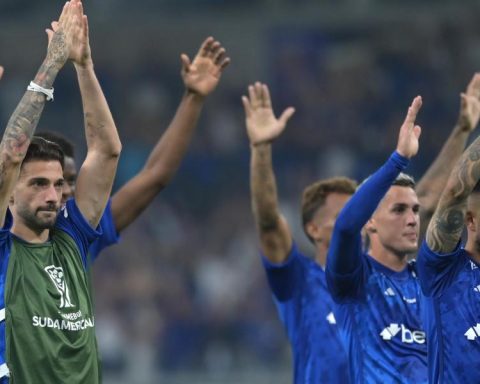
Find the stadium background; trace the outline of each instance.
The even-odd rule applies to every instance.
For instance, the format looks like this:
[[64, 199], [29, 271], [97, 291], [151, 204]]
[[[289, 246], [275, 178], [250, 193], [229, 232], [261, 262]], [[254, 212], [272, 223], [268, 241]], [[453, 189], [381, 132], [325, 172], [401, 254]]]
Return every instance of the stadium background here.
[[[212, 35], [224, 44], [232, 61], [215, 93], [209, 97], [188, 155], [173, 182], [135, 223], [123, 232], [121, 244], [106, 251], [94, 267], [97, 334], [103, 358], [105, 383], [239, 383], [259, 384], [291, 382], [289, 348], [270, 297], [257, 252], [257, 242], [250, 210], [248, 179], [249, 150], [240, 98], [249, 83], [259, 80], [270, 85], [276, 113], [293, 104], [297, 110], [283, 136], [274, 144], [274, 163], [283, 211], [294, 228], [295, 238], [307, 253], [312, 251], [300, 227], [299, 205], [302, 188], [318, 178], [342, 174], [361, 180], [382, 163], [395, 146], [398, 129], [410, 100], [419, 93], [425, 101], [418, 120], [423, 128], [420, 152], [409, 170], [418, 178], [436, 155], [455, 122], [459, 106], [459, 95], [480, 65], [480, 3], [473, 1], [277, 0], [85, 0], [85, 8], [90, 21], [91, 43], [97, 71], [114, 116], [124, 146], [115, 186], [121, 186], [140, 169], [153, 146], [167, 126], [183, 93], [179, 56], [182, 51], [192, 57], [205, 37]], [[0, 121], [4, 125], [46, 53], [45, 29], [58, 14], [62, 1], [0, 0], [0, 62], [7, 70], [0, 84]], [[55, 102], [47, 106], [38, 129], [60, 131], [77, 144], [77, 160], [80, 164], [85, 152], [80, 98], [73, 67], [69, 64], [56, 80]]]

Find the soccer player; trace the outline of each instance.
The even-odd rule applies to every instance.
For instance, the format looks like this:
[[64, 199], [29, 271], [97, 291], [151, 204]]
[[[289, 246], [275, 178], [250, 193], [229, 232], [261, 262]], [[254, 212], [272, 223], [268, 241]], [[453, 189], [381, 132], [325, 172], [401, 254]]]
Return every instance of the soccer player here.
[[[102, 249], [118, 242], [118, 233], [134, 221], [153, 200], [158, 193], [169, 183], [180, 165], [193, 134], [203, 106], [207, 96], [215, 90], [221, 78], [223, 71], [230, 62], [230, 58], [226, 56], [226, 49], [212, 37], [208, 37], [202, 44], [192, 62], [186, 54], [181, 55], [182, 66], [181, 73], [185, 88], [185, 92], [173, 120], [154, 148], [142, 170], [113, 195], [107, 206], [101, 221], [102, 235], [90, 248], [90, 255], [93, 261]], [[60, 145], [66, 154], [64, 173], [65, 182], [63, 198], [64, 202], [73, 197], [75, 192], [76, 168], [74, 158], [74, 146], [63, 137], [52, 132], [45, 132], [38, 135]], [[91, 57], [87, 57], [84, 65], [75, 65], [79, 82], [82, 81], [82, 66], [91, 67]]]
[[[349, 358], [351, 379], [356, 383], [425, 383], [427, 379], [427, 348], [421, 320], [421, 293], [413, 264], [408, 263], [408, 256], [416, 251], [419, 232], [419, 202], [415, 192], [413, 179], [401, 172], [407, 167], [410, 158], [417, 154], [421, 128], [414, 123], [422, 102], [421, 98], [416, 96], [409, 109], [405, 120], [401, 127], [396, 150], [382, 167], [362, 184], [340, 212], [335, 223], [327, 258], [326, 276], [329, 289], [336, 304], [334, 311]], [[371, 247], [368, 255], [362, 251], [362, 229], [366, 227]]]
[[[304, 190], [302, 204], [302, 219], [305, 232], [315, 247], [315, 261], [297, 251], [288, 224], [279, 209], [271, 156], [271, 143], [281, 134], [294, 111], [289, 107], [278, 120], [274, 117], [267, 86], [257, 83], [249, 88], [249, 98], [243, 98], [246, 115], [247, 130], [251, 145], [251, 184], [252, 202], [261, 244], [264, 264], [280, 317], [287, 331], [293, 349], [295, 382], [306, 382], [320, 380], [331, 382], [345, 382], [347, 375], [345, 368], [345, 357], [335, 332], [335, 318], [332, 313], [334, 304], [326, 287], [324, 270], [327, 252], [335, 219], [347, 200], [355, 191], [355, 181], [344, 178], [334, 178], [316, 182]], [[469, 136], [477, 124], [472, 124], [470, 113], [475, 101], [474, 97], [467, 97], [461, 107], [458, 121], [437, 157], [418, 184], [416, 189], [421, 203], [420, 219], [428, 223], [442, 192], [438, 190], [445, 183], [454, 164], [452, 160], [460, 157]], [[473, 78], [466, 91], [467, 96], [473, 96], [480, 88], [479, 78]]]
[[[425, 301], [425, 327], [427, 332], [429, 365], [429, 383], [458, 383], [467, 384], [480, 383], [480, 373], [478, 366], [480, 359], [480, 193], [479, 185], [480, 175], [480, 141], [478, 137], [466, 150], [452, 172], [427, 231], [426, 239], [421, 246], [418, 257], [418, 269], [420, 282], [423, 293], [428, 297]], [[474, 95], [462, 95], [462, 104], [470, 103], [470, 119], [473, 124], [477, 124], [480, 117], [480, 91], [478, 87]], [[468, 239], [465, 247], [461, 247], [461, 239], [466, 221]]]
[[11, 382], [26, 384], [33, 383], [100, 383], [100, 373], [97, 348], [94, 331], [93, 307], [86, 264], [86, 256], [89, 245], [99, 234], [96, 229], [110, 193], [121, 147], [113, 119], [96, 79], [90, 77], [82, 91], [82, 96], [93, 100], [84, 104], [86, 117], [87, 155], [79, 173], [76, 196], [59, 212], [63, 187], [63, 154], [57, 145], [33, 135], [46, 101], [53, 98], [53, 83], [59, 71], [69, 59], [77, 63], [81, 60], [88, 34], [87, 23], [80, 0], [73, 0], [65, 4], [55, 31], [51, 32], [46, 58], [9, 121], [0, 144], [0, 213], [2, 224], [0, 232], [0, 274], [1, 278], [0, 307], [0, 381], [5, 384], [10, 376]]
[[279, 210], [275, 179], [272, 166], [271, 142], [283, 132], [287, 122], [294, 112], [294, 108], [287, 108], [278, 119], [273, 114], [269, 91], [266, 85], [257, 83], [248, 87], [249, 97], [242, 97], [246, 115], [246, 123], [251, 152], [251, 194], [253, 211], [260, 240], [263, 263], [280, 317], [285, 327], [293, 350], [294, 368], [294, 383], [348, 383], [348, 367], [346, 354], [337, 333], [333, 309], [333, 302], [327, 289], [323, 267], [325, 262], [331, 231], [336, 215], [355, 190], [356, 185], [354, 181], [346, 178], [334, 178], [314, 183], [306, 188], [303, 195], [302, 208], [303, 227], [307, 236], [315, 246], [315, 260], [302, 255], [293, 242], [291, 231], [285, 218]]

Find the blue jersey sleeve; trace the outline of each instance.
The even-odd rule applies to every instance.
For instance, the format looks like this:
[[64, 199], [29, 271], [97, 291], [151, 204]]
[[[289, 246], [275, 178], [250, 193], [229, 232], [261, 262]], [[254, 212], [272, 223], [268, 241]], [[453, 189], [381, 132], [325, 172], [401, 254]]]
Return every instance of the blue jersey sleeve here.
[[300, 254], [296, 245], [292, 242], [292, 247], [286, 260], [282, 263], [272, 263], [262, 254], [262, 260], [266, 273], [268, 282], [275, 298], [279, 302], [284, 302], [291, 299], [304, 281], [304, 274], [303, 265], [300, 260]]
[[56, 228], [65, 232], [70, 235], [78, 246], [85, 268], [87, 265], [87, 255], [90, 244], [98, 238], [102, 233], [100, 228], [97, 230], [93, 229], [83, 216], [76, 204], [75, 199], [70, 199], [62, 209], [59, 214], [57, 219]]
[[91, 262], [95, 261], [101, 251], [105, 248], [119, 242], [120, 236], [116, 229], [111, 208], [111, 200], [109, 200], [101, 219], [99, 225], [102, 233], [100, 237], [93, 242], [90, 246], [89, 251], [89, 261]]
[[431, 250], [424, 239], [417, 257], [417, 269], [422, 290], [425, 295], [429, 297], [434, 297], [440, 295], [455, 281], [458, 274], [464, 266], [463, 249], [460, 241], [453, 252], [446, 254], [439, 254]]
[[361, 231], [396, 178], [408, 164], [408, 159], [394, 152], [383, 166], [363, 183], [341, 211], [336, 221], [328, 251], [326, 272], [327, 282], [333, 298], [337, 301], [341, 301], [350, 297], [358, 295], [361, 290], [364, 277], [364, 259], [362, 251], [362, 244]]

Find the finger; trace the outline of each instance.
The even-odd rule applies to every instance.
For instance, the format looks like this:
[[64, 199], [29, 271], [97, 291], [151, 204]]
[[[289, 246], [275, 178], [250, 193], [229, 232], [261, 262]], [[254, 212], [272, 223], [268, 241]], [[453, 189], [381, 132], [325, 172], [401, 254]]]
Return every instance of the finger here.
[[59, 19], [58, 17], [58, 22], [61, 23], [63, 22], [65, 18], [68, 11], [69, 6], [69, 2], [67, 1], [64, 5], [61, 12]]
[[251, 106], [249, 101], [247, 97], [246, 96], [242, 96], [242, 103], [244, 107], [246, 117], [249, 118], [251, 115]]
[[188, 73], [190, 69], [191, 62], [189, 58], [186, 54], [181, 54], [180, 59], [181, 59], [182, 69], [185, 73]]
[[49, 45], [54, 34], [54, 31], [50, 29], [45, 29], [45, 31], [47, 34], [48, 43]]
[[413, 133], [414, 133], [416, 138], [418, 139], [420, 137], [421, 133], [421, 127], [417, 125], [415, 125], [413, 129]]
[[480, 98], [480, 73], [476, 73], [472, 78], [470, 82], [467, 87], [467, 92], [466, 90], [467, 95], [472, 96], [476, 98]]
[[87, 15], [83, 15], [82, 22], [83, 20], [83, 30], [85, 41], [89, 42], [89, 28], [88, 19]]
[[52, 21], [51, 24], [51, 29], [54, 31], [52, 32], [56, 32], [58, 30], [59, 26], [59, 25], [58, 21]]
[[421, 96], [416, 96], [413, 101], [411, 105], [408, 110], [404, 123], [405, 124], [414, 124], [417, 115], [422, 105], [422, 100]]
[[230, 64], [231, 60], [228, 56], [227, 58], [223, 59], [223, 60], [220, 65], [220, 68], [222, 72], [229, 64]]
[[226, 50], [222, 47], [216, 51], [213, 56], [213, 60], [216, 65], [218, 65], [222, 60], [226, 52]]
[[211, 58], [213, 60], [215, 56], [217, 51], [219, 50], [221, 46], [219, 42], [218, 41], [214, 41], [210, 47], [210, 48], [207, 54], [207, 57]]
[[256, 82], [254, 86], [254, 89], [258, 105], [261, 106], [262, 104], [262, 85], [260, 82]]
[[205, 57], [208, 55], [211, 46], [214, 41], [213, 36], [212, 38], [211, 36], [206, 39], [205, 39], [200, 48], [198, 52], [198, 55], [204, 57]]
[[3, 66], [0, 66], [0, 80], [2, 78], [4, 71], [4, 70]]
[[250, 104], [252, 108], [252, 109], [256, 109], [258, 106], [257, 98], [254, 85], [249, 85], [248, 89], [249, 95]]
[[293, 115], [295, 112], [295, 108], [291, 107], [288, 107], [282, 114], [279, 119], [280, 123], [281, 121], [282, 126], [286, 126], [286, 125], [288, 121]]
[[263, 83], [262, 88], [262, 105], [267, 108], [271, 108], [271, 100], [269, 90], [267, 85]]
[[461, 99], [461, 110], [463, 111], [467, 109], [468, 102], [467, 95], [465, 93], [461, 93], [460, 95]]

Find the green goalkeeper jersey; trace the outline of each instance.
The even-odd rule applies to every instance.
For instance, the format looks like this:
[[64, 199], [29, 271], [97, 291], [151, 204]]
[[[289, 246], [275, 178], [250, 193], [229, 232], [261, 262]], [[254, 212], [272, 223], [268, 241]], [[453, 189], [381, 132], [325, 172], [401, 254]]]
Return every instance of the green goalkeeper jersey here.
[[55, 228], [51, 232], [49, 241], [42, 244], [33, 244], [27, 243], [11, 234], [7, 229], [0, 230], [0, 256], [7, 260], [6, 277], [2, 275], [4, 283], [6, 354], [6, 363], [10, 372], [10, 383], [19, 384], [64, 383], [73, 384], [77, 383], [94, 384], [100, 382], [100, 368], [98, 350], [95, 335], [93, 306], [86, 260], [88, 246], [100, 234], [91, 228], [81, 214], [72, 199], [60, 213]]

